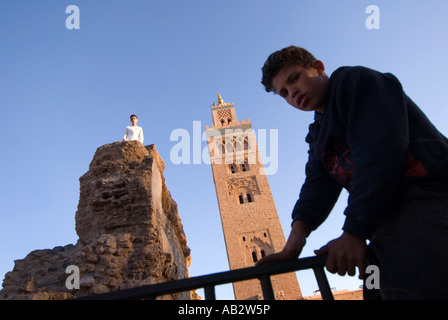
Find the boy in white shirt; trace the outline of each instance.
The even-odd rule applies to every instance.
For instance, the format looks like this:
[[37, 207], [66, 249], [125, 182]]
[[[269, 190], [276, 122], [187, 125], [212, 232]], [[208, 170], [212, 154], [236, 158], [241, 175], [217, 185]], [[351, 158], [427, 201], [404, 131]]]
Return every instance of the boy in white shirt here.
[[134, 114], [130, 116], [130, 120], [132, 124], [132, 126], [127, 126], [125, 132], [124, 136], [123, 141], [133, 141], [137, 140], [141, 142], [143, 144], [144, 139], [143, 135], [143, 131], [141, 127], [137, 126], [138, 119], [136, 115], [134, 115]]

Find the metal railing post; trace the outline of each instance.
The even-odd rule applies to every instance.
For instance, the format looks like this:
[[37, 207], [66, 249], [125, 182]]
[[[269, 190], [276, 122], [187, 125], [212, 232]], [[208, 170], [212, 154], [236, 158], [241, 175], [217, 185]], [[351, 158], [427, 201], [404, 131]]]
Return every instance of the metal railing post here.
[[263, 295], [263, 299], [266, 300], [275, 300], [275, 297], [271, 281], [270, 276], [267, 274], [265, 274], [259, 277], [259, 279], [261, 284]]
[[321, 294], [323, 300], [334, 300], [334, 298], [329, 284], [323, 267], [313, 267], [313, 269]]
[[215, 287], [214, 285], [208, 285], [204, 287], [205, 299], [206, 300], [216, 300]]

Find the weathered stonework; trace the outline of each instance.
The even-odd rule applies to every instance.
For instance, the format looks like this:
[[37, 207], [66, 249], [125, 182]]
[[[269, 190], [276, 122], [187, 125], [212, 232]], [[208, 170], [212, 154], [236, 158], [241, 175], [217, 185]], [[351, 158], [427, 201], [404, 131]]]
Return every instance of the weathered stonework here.
[[[189, 277], [190, 252], [175, 202], [171, 198], [163, 177], [164, 163], [153, 145], [145, 147], [138, 141], [112, 143], [98, 148], [87, 172], [80, 179], [80, 198], [76, 215], [76, 229], [79, 239], [76, 244], [45, 250], [37, 250], [30, 253], [23, 259], [15, 261], [14, 269], [6, 274], [0, 294], [0, 299], [32, 299], [55, 300], [65, 299], [109, 292], [117, 290]], [[71, 288], [67, 283], [72, 273], [66, 271], [69, 266], [76, 266], [79, 270], [79, 289]], [[159, 297], [162, 299], [196, 299], [197, 295], [193, 291]]]

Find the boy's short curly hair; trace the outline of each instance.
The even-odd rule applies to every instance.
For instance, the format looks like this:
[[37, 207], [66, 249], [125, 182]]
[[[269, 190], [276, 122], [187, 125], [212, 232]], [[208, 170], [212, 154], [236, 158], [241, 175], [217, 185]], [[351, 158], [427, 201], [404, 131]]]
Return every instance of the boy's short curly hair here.
[[316, 60], [316, 58], [309, 52], [305, 49], [300, 47], [294, 46], [289, 46], [273, 53], [269, 56], [262, 68], [262, 79], [261, 83], [264, 85], [267, 92], [271, 92], [275, 90], [272, 85], [272, 80], [283, 67], [293, 65], [299, 65], [305, 68], [311, 67]]

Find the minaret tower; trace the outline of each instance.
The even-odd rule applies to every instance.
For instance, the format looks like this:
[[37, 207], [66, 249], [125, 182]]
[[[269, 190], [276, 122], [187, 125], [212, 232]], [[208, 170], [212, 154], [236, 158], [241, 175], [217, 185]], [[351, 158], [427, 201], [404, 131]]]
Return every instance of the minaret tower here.
[[[206, 130], [213, 174], [229, 264], [231, 270], [253, 266], [260, 259], [266, 255], [282, 250], [285, 244], [285, 239], [263, 165], [260, 158], [254, 132], [251, 125], [250, 120], [238, 122], [233, 103], [225, 103], [218, 93], [218, 103], [211, 106], [213, 124], [210, 128], [206, 125]], [[293, 300], [303, 298], [295, 273], [275, 275], [271, 279], [276, 299]], [[262, 291], [258, 279], [233, 283], [235, 300], [262, 299]]]

